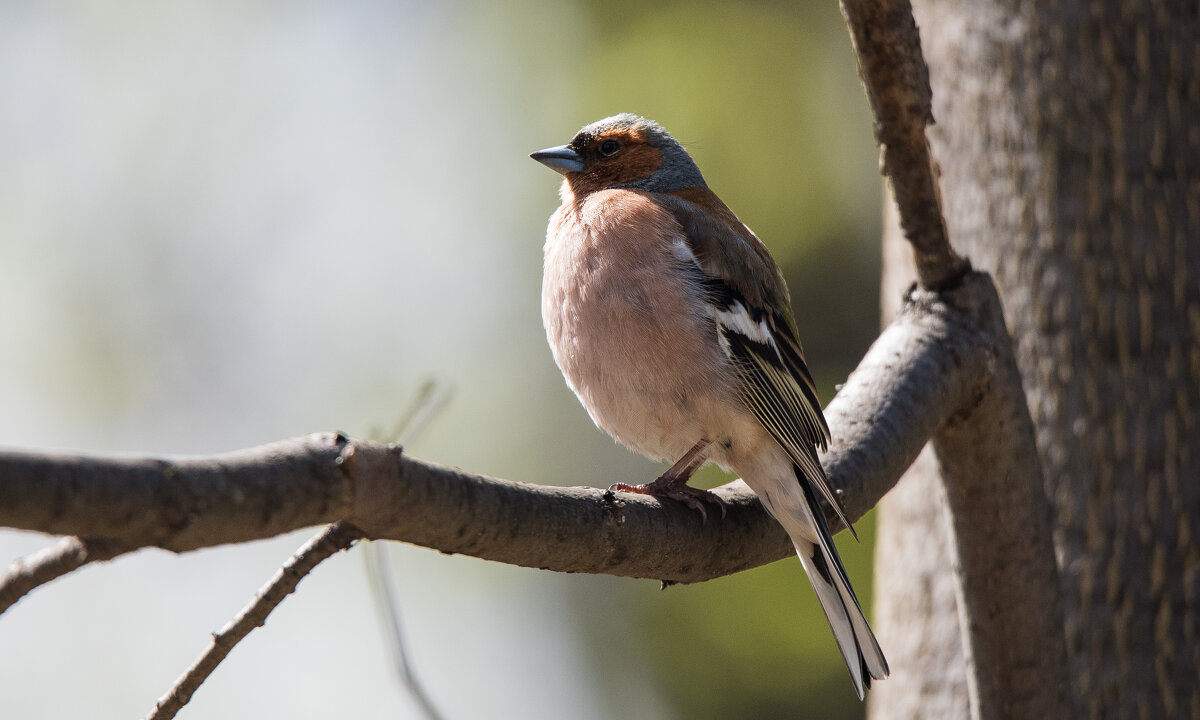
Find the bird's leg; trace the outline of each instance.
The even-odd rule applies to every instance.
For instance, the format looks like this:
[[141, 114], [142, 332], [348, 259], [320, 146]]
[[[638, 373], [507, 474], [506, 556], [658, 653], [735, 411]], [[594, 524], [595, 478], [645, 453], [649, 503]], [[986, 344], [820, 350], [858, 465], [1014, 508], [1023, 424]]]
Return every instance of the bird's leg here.
[[661, 482], [673, 489], [678, 486], [686, 485], [692, 476], [706, 460], [708, 446], [711, 444], [709, 440], [703, 438], [689, 450], [670, 468], [659, 477], [655, 482]]
[[712, 441], [703, 438], [664, 473], [652, 482], [642, 485], [632, 485], [624, 483], [615, 483], [609, 487], [609, 491], [621, 491], [677, 500], [700, 512], [703, 519], [707, 521], [707, 513], [702, 501], [713, 501], [720, 507], [722, 518], [726, 516], [726, 504], [720, 497], [709, 491], [692, 487], [687, 484], [693, 474], [703, 465], [707, 458], [707, 451]]

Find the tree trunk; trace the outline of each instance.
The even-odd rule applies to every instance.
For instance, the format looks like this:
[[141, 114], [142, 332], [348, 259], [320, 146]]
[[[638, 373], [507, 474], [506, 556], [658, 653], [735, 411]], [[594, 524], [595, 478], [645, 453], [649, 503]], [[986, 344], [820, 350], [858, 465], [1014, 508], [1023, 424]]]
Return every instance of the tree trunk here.
[[[967, 684], [962, 632], [958, 608], [945, 494], [932, 447], [928, 445], [891, 492], [878, 505], [874, 591], [874, 625], [893, 672], [889, 680], [875, 684], [869, 697], [868, 712], [870, 720], [958, 720], [969, 716]], [[890, 201], [885, 205], [883, 275], [881, 294], [881, 317], [884, 327], [899, 313], [905, 289], [917, 279], [909, 247], [901, 232], [894, 205]]]
[[[1056, 544], [1066, 604], [1066, 633], [1078, 706], [1090, 718], [1200, 718], [1200, 295], [1200, 16], [1193, 2], [1016, 3], [916, 0], [914, 7], [931, 76], [935, 119], [929, 138], [942, 171], [941, 188], [951, 241], [978, 268], [992, 274], [1001, 294], [1037, 436], [1048, 493], [1056, 514]], [[946, 605], [945, 580], [951, 571], [934, 462], [911, 472], [881, 508], [878, 595], [880, 639], [896, 671], [894, 680], [878, 684], [870, 717], [964, 717], [967, 702], [960, 657], [945, 639], [959, 622]], [[900, 280], [894, 274], [885, 285], [885, 303]]]

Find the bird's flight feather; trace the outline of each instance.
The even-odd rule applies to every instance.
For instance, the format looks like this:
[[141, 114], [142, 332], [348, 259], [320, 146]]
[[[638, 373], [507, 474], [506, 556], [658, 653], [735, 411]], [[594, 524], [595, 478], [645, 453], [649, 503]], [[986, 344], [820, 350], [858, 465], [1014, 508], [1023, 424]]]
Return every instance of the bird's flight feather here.
[[[701, 198], [707, 207], [702, 209], [694, 201], [670, 194], [668, 207], [682, 228], [694, 261], [693, 276], [707, 296], [722, 346], [739, 372], [742, 399], [832, 507], [844, 525], [858, 539], [839, 499], [833, 492], [816, 454], [816, 447], [827, 448], [829, 433], [790, 313], [772, 312], [763, 308], [791, 308], [785, 282], [759, 239], [721, 203], [714, 214], [712, 204], [722, 202], [710, 192]], [[741, 262], [760, 266], [731, 276], [745, 278], [741, 287], [735, 287], [720, 266], [729, 262], [728, 252], [722, 252], [732, 236], [755, 251], [737, 253]]]

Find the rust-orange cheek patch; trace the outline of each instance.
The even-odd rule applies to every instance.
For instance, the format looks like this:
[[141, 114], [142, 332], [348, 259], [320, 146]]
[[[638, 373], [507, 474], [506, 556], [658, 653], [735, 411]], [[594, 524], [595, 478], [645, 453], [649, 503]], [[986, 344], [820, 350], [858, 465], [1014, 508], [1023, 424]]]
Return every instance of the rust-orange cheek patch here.
[[[646, 178], [653, 174], [662, 165], [662, 153], [657, 149], [626, 133], [611, 136], [621, 141], [625, 146], [624, 150], [614, 158], [600, 159], [571, 182], [572, 188], [577, 194], [608, 188]], [[597, 144], [603, 142], [607, 137], [602, 135], [596, 139]]]

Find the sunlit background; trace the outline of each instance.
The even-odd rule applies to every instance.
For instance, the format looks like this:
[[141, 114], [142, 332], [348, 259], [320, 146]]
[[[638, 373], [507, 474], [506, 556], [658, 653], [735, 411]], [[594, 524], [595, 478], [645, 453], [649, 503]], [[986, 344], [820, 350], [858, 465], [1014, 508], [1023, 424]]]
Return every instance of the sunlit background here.
[[[812, 367], [826, 401], [874, 337], [878, 321], [879, 178], [868, 110], [836, 3], [434, 2], [262, 2], [1, 3], [0, 26], [0, 444], [8, 447], [173, 454], [214, 453], [323, 429], [362, 435], [393, 424], [423, 378], [453, 387], [453, 399], [410, 451], [425, 458], [520, 481], [579, 486], [650, 480], [664, 469], [630, 454], [596, 430], [565, 386], [546, 348], [539, 313], [541, 246], [560, 178], [526, 157], [531, 150], [566, 142], [582, 124], [627, 110], [659, 120], [689, 147], [714, 190], [763, 238], [785, 270]], [[446, 718], [856, 718], [864, 714], [797, 560], [694, 586], [539, 572], [393, 544], [388, 547], [416, 671]], [[0, 618], [0, 718], [134, 718], [142, 715], [311, 530], [273, 540], [176, 556], [152, 550], [89, 568], [34, 592]], [[181, 714], [188, 718], [414, 718], [417, 709], [396, 683], [357, 548], [324, 564], [222, 665]], [[838, 537], [856, 589], [870, 603], [870, 519], [859, 526], [863, 545]], [[0, 562], [51, 543], [45, 536], [0, 530]], [[708, 470], [700, 484], [724, 481]]]

